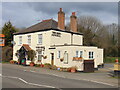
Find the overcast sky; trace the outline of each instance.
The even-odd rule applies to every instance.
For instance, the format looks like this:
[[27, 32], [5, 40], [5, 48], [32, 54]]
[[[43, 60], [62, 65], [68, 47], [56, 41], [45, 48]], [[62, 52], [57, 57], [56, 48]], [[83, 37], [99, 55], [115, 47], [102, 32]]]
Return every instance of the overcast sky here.
[[62, 2], [64, 3], [58, 2], [53, 2], [55, 3], [49, 2], [50, 3], [44, 2], [46, 3], [40, 2], [7, 2], [3, 2], [2, 5], [2, 25], [3, 27], [4, 23], [10, 20], [13, 24], [15, 26], [19, 28], [26, 27], [28, 27], [39, 22], [43, 20], [52, 18], [56, 20], [57, 22], [57, 13], [59, 9], [59, 8], [63, 8], [64, 13], [65, 11], [66, 17], [66, 22], [69, 22], [69, 18], [71, 14], [71, 12], [75, 11], [76, 12], [78, 17], [81, 16], [92, 16], [96, 17], [101, 20], [104, 24], [107, 24], [118, 23], [118, 3], [116, 2], [97, 2], [78, 2], [72, 3], [74, 2]]

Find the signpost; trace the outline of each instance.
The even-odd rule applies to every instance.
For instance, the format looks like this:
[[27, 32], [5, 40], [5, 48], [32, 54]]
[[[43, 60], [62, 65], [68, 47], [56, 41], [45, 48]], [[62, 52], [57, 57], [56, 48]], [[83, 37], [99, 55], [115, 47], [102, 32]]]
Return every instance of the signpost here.
[[5, 46], [5, 35], [4, 34], [0, 34], [0, 46]]

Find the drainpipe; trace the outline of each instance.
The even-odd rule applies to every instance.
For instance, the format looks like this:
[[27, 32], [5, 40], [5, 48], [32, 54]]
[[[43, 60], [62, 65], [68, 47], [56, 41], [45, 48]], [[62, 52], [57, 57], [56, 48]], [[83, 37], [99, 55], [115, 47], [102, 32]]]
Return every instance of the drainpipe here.
[[71, 46], [73, 43], [73, 33], [71, 33]]

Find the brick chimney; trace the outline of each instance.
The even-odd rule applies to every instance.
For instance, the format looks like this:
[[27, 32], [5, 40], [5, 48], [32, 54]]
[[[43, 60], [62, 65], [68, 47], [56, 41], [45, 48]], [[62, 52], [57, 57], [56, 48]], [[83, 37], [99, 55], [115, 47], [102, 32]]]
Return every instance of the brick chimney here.
[[76, 13], [74, 12], [72, 12], [72, 15], [70, 17], [70, 28], [73, 32], [77, 32], [77, 20]]
[[60, 8], [60, 11], [58, 13], [58, 28], [64, 30], [65, 28], [65, 14], [62, 10], [62, 8]]

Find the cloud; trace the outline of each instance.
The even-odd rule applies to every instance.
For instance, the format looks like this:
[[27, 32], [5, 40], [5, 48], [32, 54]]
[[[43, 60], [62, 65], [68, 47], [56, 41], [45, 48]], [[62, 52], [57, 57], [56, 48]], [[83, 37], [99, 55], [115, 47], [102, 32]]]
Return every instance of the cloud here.
[[117, 23], [118, 12], [117, 8], [118, 10], [117, 2], [102, 2], [104, 3], [96, 2], [79, 2], [75, 3], [71, 2], [48, 2], [50, 3], [44, 2], [3, 2], [2, 7], [2, 13], [3, 17], [2, 18], [3, 22], [2, 22], [3, 24], [9, 20], [17, 27], [27, 27], [39, 22], [44, 19], [55, 18], [53, 19], [57, 20], [57, 13], [60, 7], [63, 8], [63, 9], [66, 14], [66, 22], [69, 22], [69, 18], [71, 14], [72, 11], [76, 11], [77, 12], [77, 16], [86, 15], [91, 15], [96, 17], [102, 21], [103, 23], [107, 24], [114, 23], [112, 22]]

